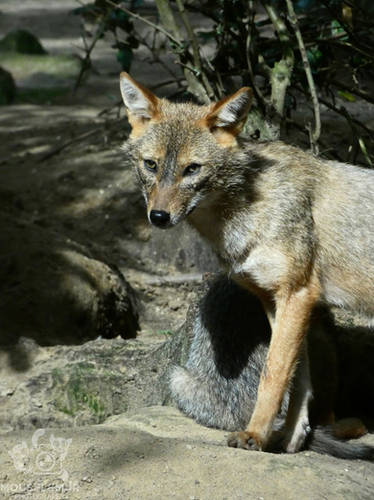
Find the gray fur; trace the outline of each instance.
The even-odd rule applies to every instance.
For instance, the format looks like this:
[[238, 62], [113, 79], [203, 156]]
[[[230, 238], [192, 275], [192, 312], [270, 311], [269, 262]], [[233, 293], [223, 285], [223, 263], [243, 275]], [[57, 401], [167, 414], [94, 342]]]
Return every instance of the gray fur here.
[[[252, 414], [257, 395], [257, 388], [270, 337], [269, 326], [260, 306], [255, 298], [226, 278], [223, 277], [211, 286], [207, 294], [202, 300], [193, 323], [193, 337], [188, 360], [185, 367], [175, 367], [170, 378], [172, 395], [182, 411], [204, 425], [230, 430], [245, 428]], [[248, 334], [248, 324], [254, 325], [252, 332], [262, 332], [262, 338]]]
[[[170, 372], [170, 387], [173, 398], [182, 412], [196, 420], [200, 424], [229, 431], [245, 428], [252, 414], [256, 400], [258, 383], [267, 352], [270, 335], [270, 330], [261, 306], [255, 297], [239, 287], [225, 276], [221, 276], [212, 282], [195, 311], [195, 316], [188, 321], [193, 321], [193, 336], [188, 359], [184, 367], [176, 366]], [[331, 427], [316, 426], [312, 429], [304, 448], [320, 453], [348, 459], [374, 459], [374, 448], [366, 445], [347, 443], [334, 437]], [[314, 379], [321, 378], [321, 384], [326, 385], [334, 377], [331, 356], [324, 360], [312, 348], [311, 356]], [[323, 343], [330, 327], [326, 318], [325, 324], [312, 332], [313, 341], [326, 348]], [[284, 424], [288, 403], [287, 391], [280, 413], [275, 421], [274, 430], [281, 430]], [[280, 445], [274, 440], [272, 451], [278, 451]], [[317, 366], [321, 374], [316, 374]], [[321, 396], [317, 391], [316, 398]]]

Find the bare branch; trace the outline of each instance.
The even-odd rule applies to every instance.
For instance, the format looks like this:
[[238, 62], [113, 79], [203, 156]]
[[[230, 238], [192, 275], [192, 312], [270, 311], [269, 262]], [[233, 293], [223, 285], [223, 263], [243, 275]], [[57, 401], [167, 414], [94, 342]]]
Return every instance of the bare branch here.
[[255, 13], [254, 11], [253, 0], [249, 0], [249, 7], [251, 15], [250, 21], [250, 25], [247, 32], [246, 45], [246, 58], [249, 76], [251, 87], [253, 88], [254, 94], [257, 100], [263, 111], [269, 106], [270, 102], [266, 98], [258, 87], [255, 82], [254, 73], [251, 61], [251, 48], [253, 36], [254, 24], [254, 19]]
[[[138, 33], [137, 32], [137, 36], [140, 42], [148, 49], [152, 56], [154, 61], [155, 62], [159, 64], [164, 68], [166, 72], [168, 72], [177, 84], [179, 85], [180, 80], [176, 74], [169, 67], [159, 56], [154, 48], [155, 47], [150, 47], [145, 37], [143, 37]], [[158, 33], [155, 30], [154, 33]]]
[[285, 99], [287, 89], [290, 84], [294, 63], [294, 56], [290, 41], [290, 37], [286, 25], [272, 4], [266, 1], [262, 1], [264, 7], [283, 46], [283, 55], [281, 60], [275, 63], [273, 68], [270, 70], [271, 96], [271, 101], [277, 114], [276, 116], [278, 128], [280, 129], [281, 117], [283, 116]]
[[373, 96], [367, 92], [362, 90], [358, 88], [352, 88], [351, 86], [347, 85], [343, 82], [338, 81], [331, 79], [330, 81], [332, 85], [333, 85], [344, 90], [349, 92], [369, 102], [374, 104], [374, 96]]
[[[321, 103], [335, 112], [346, 118], [348, 112], [344, 111], [343, 111], [332, 104], [330, 102], [321, 98], [319, 99]], [[350, 117], [350, 118], [354, 124], [360, 127], [368, 133], [370, 137], [374, 137], [374, 130], [366, 126], [365, 124], [358, 120], [352, 117]], [[304, 91], [299, 87], [298, 88], [297, 86], [298, 90]]]
[[175, 43], [175, 44], [180, 45], [180, 41], [176, 38], [170, 33], [160, 26], [137, 14], [124, 7], [121, 5], [117, 4], [110, 0], [105, 0], [107, 4], [111, 5], [112, 7], [120, 10], [150, 26], [154, 29], [161, 32], [162, 33], [168, 38]]
[[[163, 25], [168, 26], [172, 30], [174, 38], [178, 40], [178, 45], [181, 45], [182, 36], [175, 20], [173, 12], [169, 4], [169, 0], [156, 0], [156, 5]], [[184, 64], [184, 72], [190, 91], [196, 96], [203, 102], [208, 103], [210, 102], [209, 96], [206, 90], [200, 82], [190, 67]]]
[[311, 69], [307, 55], [304, 43], [292, 2], [291, 0], [286, 0], [287, 8], [290, 22], [294, 30], [302, 59], [303, 65], [311, 95], [313, 105], [315, 126], [313, 132], [311, 132], [311, 146], [312, 150], [316, 155], [318, 152], [318, 147], [317, 143], [320, 136], [321, 130], [320, 110], [318, 98]]
[[[319, 102], [336, 113], [344, 117], [347, 121], [352, 131], [352, 126], [354, 125], [359, 127], [367, 133], [369, 137], [369, 140], [374, 137], [374, 131], [366, 125], [360, 121], [352, 117], [347, 111], [344, 107], [338, 108], [333, 104], [326, 100], [320, 97]], [[368, 161], [366, 147], [364, 147], [364, 152], [360, 143], [359, 144], [365, 158], [370, 165], [371, 160]], [[299, 86], [295, 86], [296, 89], [305, 95], [307, 94], [304, 89]], [[356, 131], [354, 136], [361, 137]]]
[[262, 1], [264, 7], [276, 31], [281, 42], [286, 43], [290, 42], [289, 34], [286, 26], [284, 22], [272, 4], [266, 1]]
[[[320, 153], [321, 155], [326, 156], [329, 158], [337, 160], [342, 162], [344, 161], [342, 157], [334, 150], [332, 155], [329, 150], [333, 149], [325, 143], [320, 139], [319, 141], [320, 145], [324, 148]], [[306, 128], [295, 121], [289, 118], [286, 118], [286, 123], [294, 127], [305, 135], [309, 136], [309, 132]]]
[[56, 147], [52, 148], [46, 153], [39, 158], [38, 162], [43, 162], [58, 154], [63, 150], [72, 144], [82, 141], [96, 134], [101, 131], [103, 127], [101, 126], [85, 132], [77, 136], [70, 139]]
[[193, 57], [194, 65], [196, 69], [201, 76], [203, 84], [210, 99], [214, 99], [214, 92], [202, 68], [198, 41], [192, 28], [187, 15], [186, 14], [183, 2], [182, 0], [175, 0], [183, 23], [192, 46]]
[[77, 78], [74, 85], [72, 92], [74, 95], [82, 81], [83, 77], [86, 72], [91, 66], [91, 61], [90, 57], [93, 50], [97, 42], [100, 38], [104, 30], [104, 22], [100, 22], [97, 28], [94, 36], [89, 46], [88, 47], [85, 35], [83, 35], [84, 50], [86, 54], [84, 58], [81, 62], [81, 68]]

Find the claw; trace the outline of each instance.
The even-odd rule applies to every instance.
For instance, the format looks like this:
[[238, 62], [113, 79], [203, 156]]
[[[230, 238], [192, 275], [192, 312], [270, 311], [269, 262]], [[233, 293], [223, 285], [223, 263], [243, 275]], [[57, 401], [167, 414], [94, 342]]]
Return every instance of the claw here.
[[261, 451], [261, 449], [260, 447], [254, 439], [255, 438], [249, 438], [247, 442], [248, 446], [248, 450], [249, 449], [256, 451]]
[[249, 432], [245, 431], [240, 431], [238, 432], [234, 432], [229, 435], [227, 440], [228, 446], [238, 448], [249, 450], [257, 451], [261, 451], [261, 447], [253, 436]]

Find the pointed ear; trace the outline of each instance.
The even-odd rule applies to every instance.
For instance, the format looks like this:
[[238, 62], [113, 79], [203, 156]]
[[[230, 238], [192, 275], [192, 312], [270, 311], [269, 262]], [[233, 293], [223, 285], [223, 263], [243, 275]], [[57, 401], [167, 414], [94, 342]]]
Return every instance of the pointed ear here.
[[250, 109], [253, 95], [252, 90], [248, 87], [243, 87], [231, 96], [225, 98], [214, 104], [205, 119], [205, 122], [208, 127], [216, 136], [217, 141], [227, 146], [232, 145], [236, 143], [235, 137], [240, 133], [246, 121], [248, 113]]
[[157, 119], [159, 114], [158, 105], [158, 98], [150, 91], [130, 77], [125, 71], [120, 74], [120, 87], [123, 100], [127, 111], [129, 122], [132, 128], [132, 136], [139, 136], [144, 132], [151, 119]]

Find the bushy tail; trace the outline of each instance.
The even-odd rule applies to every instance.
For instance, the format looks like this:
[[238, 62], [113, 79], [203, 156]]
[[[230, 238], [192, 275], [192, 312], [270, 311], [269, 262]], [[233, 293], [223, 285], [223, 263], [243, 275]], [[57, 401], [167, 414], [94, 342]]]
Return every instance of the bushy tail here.
[[313, 429], [309, 435], [306, 443], [305, 448], [318, 453], [330, 455], [338, 458], [349, 459], [351, 460], [356, 459], [369, 460], [374, 461], [374, 447], [369, 445], [348, 442], [335, 437], [330, 426], [324, 427], [317, 426]]
[[[226, 387], [222, 387], [223, 382], [211, 381], [208, 377], [198, 378], [182, 367], [176, 366], [170, 373], [170, 387], [173, 398], [181, 411], [203, 425], [231, 431], [244, 428], [250, 419], [253, 408], [253, 398], [243, 392], [228, 391]], [[309, 450], [343, 459], [358, 459], [374, 461], [374, 446], [349, 442], [336, 436], [330, 426], [317, 426], [312, 429], [305, 444], [304, 448]], [[281, 452], [281, 444], [282, 432], [274, 433], [274, 441], [271, 447], [272, 452]], [[284, 424], [284, 418], [280, 417], [275, 423], [275, 429], [281, 429]], [[237, 388], [239, 384], [232, 384]]]
[[171, 370], [170, 377], [170, 385], [171, 395], [181, 411], [188, 416], [192, 417], [200, 424], [210, 427], [233, 431], [239, 428], [243, 428], [249, 420], [252, 408], [245, 397], [223, 386], [223, 380], [219, 383], [206, 377], [204, 378], [199, 378], [190, 373], [187, 369], [177, 366]]

